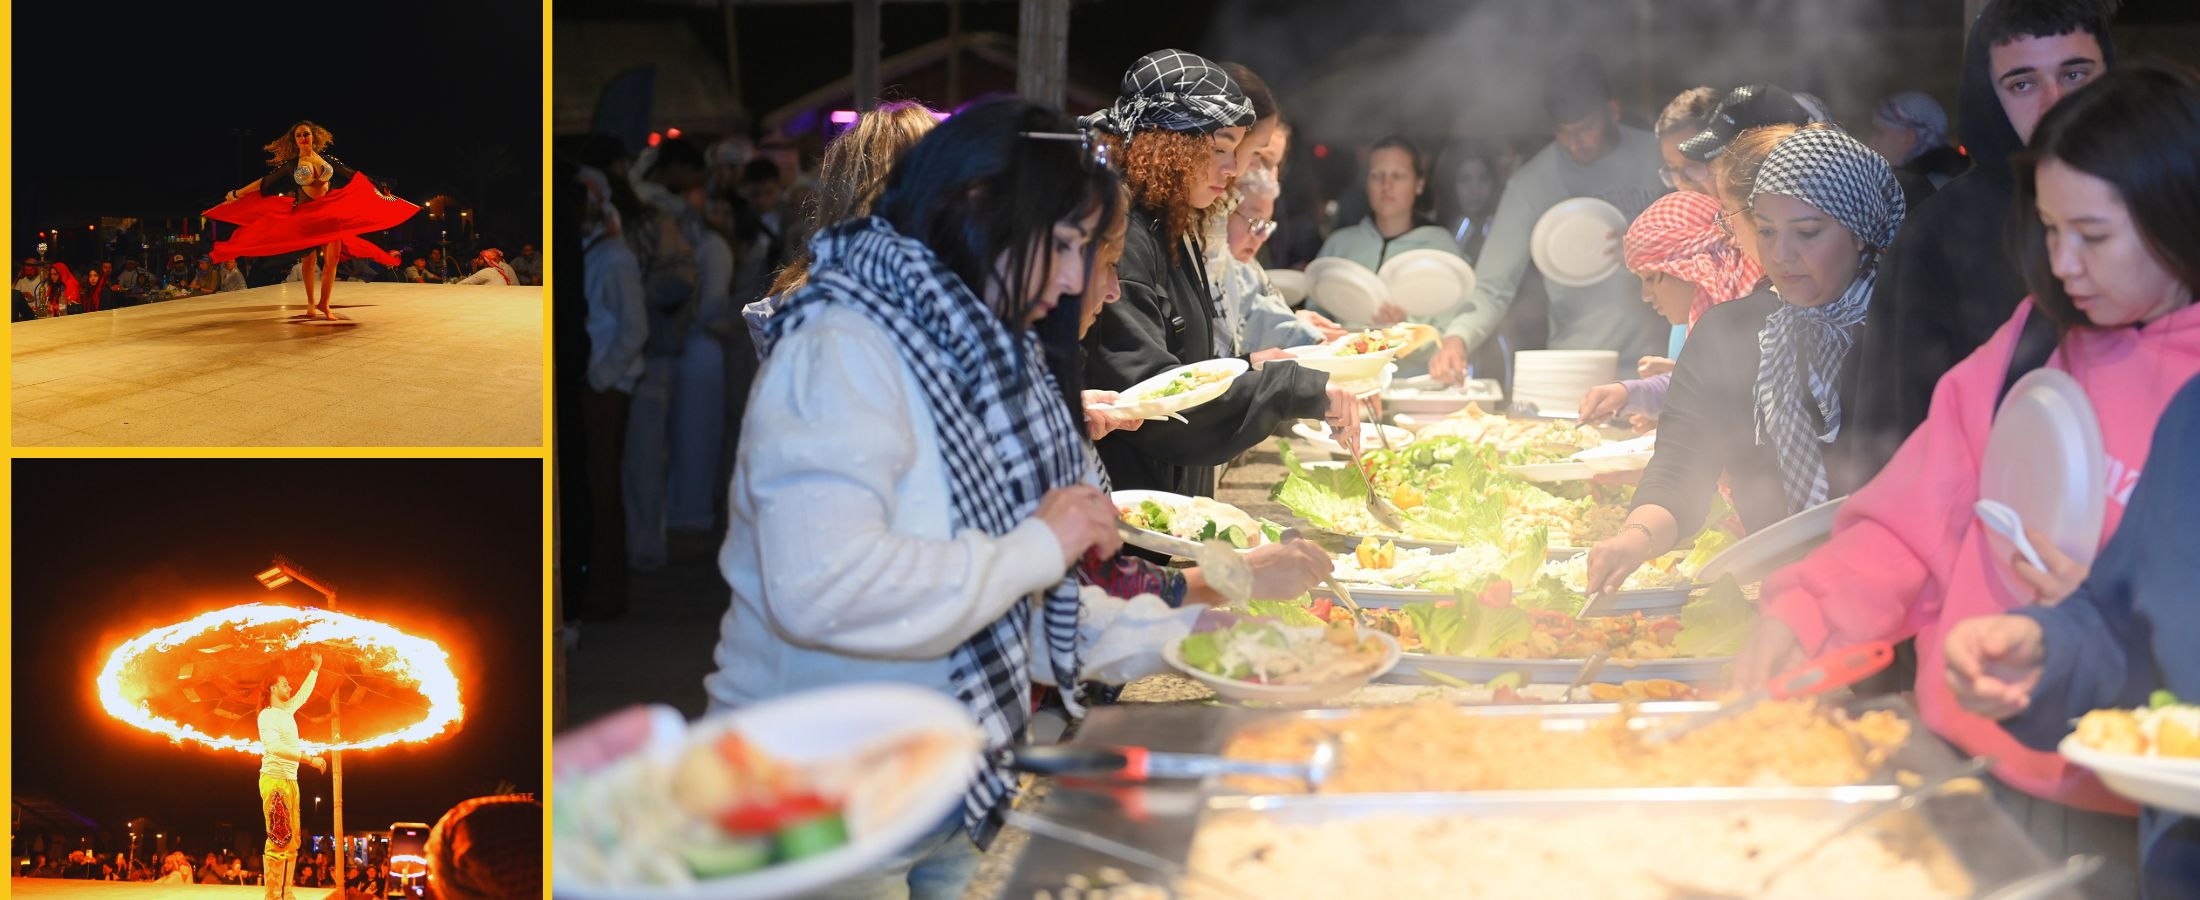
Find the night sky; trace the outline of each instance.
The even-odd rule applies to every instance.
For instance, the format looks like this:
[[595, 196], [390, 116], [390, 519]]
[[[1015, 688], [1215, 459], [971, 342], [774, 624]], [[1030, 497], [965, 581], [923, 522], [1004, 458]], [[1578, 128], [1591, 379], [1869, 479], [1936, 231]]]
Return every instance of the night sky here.
[[[541, 462], [534, 460], [268, 460], [19, 460], [14, 463], [13, 706], [13, 790], [76, 810], [117, 833], [128, 819], [151, 816], [153, 829], [192, 836], [185, 846], [209, 847], [218, 822], [258, 838], [257, 756], [174, 743], [106, 716], [93, 686], [108, 651], [131, 636], [213, 609], [248, 602], [318, 603], [320, 595], [297, 585], [267, 592], [253, 578], [278, 552], [339, 589], [339, 610], [434, 639], [450, 654], [467, 712], [454, 733], [426, 742], [346, 754], [346, 830], [386, 829], [393, 821], [435, 822], [450, 807], [508, 780], [523, 792], [541, 793], [543, 655]], [[301, 808], [308, 833], [328, 834], [330, 805], [314, 813], [311, 797], [328, 795], [329, 777], [301, 765]]]
[[129, 4], [92, 0], [18, 4], [14, 10], [14, 250], [25, 256], [39, 229], [65, 226], [72, 237], [98, 216], [193, 217], [229, 191], [267, 172], [262, 147], [299, 119], [316, 120], [336, 136], [330, 152], [416, 203], [446, 192], [473, 206], [483, 234], [513, 245], [541, 240], [541, 3], [486, 0], [458, 4], [400, 0], [363, 6], [256, 2]]

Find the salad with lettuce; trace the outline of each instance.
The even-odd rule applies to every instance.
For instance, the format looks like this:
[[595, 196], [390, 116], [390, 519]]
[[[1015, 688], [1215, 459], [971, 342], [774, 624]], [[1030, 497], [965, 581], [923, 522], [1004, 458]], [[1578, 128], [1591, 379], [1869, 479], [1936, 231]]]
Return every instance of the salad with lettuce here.
[[1188, 503], [1170, 504], [1148, 498], [1135, 503], [1118, 505], [1118, 512], [1123, 520], [1134, 527], [1197, 542], [1221, 540], [1240, 550], [1260, 545], [1274, 539], [1270, 529], [1235, 507], [1205, 498], [1190, 498]]
[[1331, 624], [1289, 624], [1253, 618], [1220, 630], [1196, 633], [1184, 638], [1177, 649], [1183, 664], [1215, 676], [1257, 684], [1280, 685], [1317, 685], [1365, 676], [1383, 664], [1388, 649], [1377, 637], [1365, 636], [1348, 621]]

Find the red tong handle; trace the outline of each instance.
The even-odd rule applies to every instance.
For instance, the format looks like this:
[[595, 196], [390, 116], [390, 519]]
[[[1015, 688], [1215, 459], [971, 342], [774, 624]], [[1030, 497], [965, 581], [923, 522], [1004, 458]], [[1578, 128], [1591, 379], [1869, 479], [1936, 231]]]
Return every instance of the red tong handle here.
[[1766, 686], [1766, 691], [1772, 699], [1782, 700], [1815, 695], [1850, 686], [1886, 668], [1893, 661], [1893, 647], [1888, 641], [1876, 641], [1823, 654], [1802, 666], [1773, 678]]

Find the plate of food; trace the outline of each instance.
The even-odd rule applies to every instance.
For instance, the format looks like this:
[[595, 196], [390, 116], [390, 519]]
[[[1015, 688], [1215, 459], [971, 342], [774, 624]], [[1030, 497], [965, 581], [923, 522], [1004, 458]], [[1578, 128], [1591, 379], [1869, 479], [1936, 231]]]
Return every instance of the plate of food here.
[[1192, 497], [1161, 491], [1125, 490], [1113, 492], [1111, 499], [1123, 520], [1134, 527], [1161, 536], [1196, 543], [1220, 539], [1241, 551], [1268, 543], [1266, 531], [1257, 520], [1237, 507], [1207, 498]]
[[[1314, 449], [1336, 456], [1349, 456], [1350, 452], [1335, 440], [1331, 429], [1327, 422], [1319, 420], [1301, 420], [1293, 425], [1292, 432]], [[1396, 426], [1362, 422], [1361, 429], [1363, 449], [1385, 447], [1385, 441], [1390, 448], [1404, 447], [1413, 441], [1412, 433]]]
[[694, 723], [654, 728], [648, 748], [587, 774], [560, 776], [553, 813], [553, 871], [558, 896], [578, 898], [699, 898], [737, 900], [806, 894], [879, 867], [957, 810], [983, 752], [983, 734], [962, 704], [936, 691], [900, 684], [864, 684], [802, 692]]
[[2058, 749], [2069, 760], [2095, 772], [2111, 790], [2135, 802], [2192, 815], [2200, 815], [2200, 705], [2179, 703], [2168, 691], [2157, 691], [2147, 708], [2096, 710], [2080, 719], [2074, 732], [2063, 740]]
[[1256, 703], [1306, 705], [1351, 692], [1389, 671], [1400, 659], [1400, 648], [1394, 637], [1347, 623], [1324, 626], [1297, 626], [1256, 619], [1217, 630], [1191, 634], [1163, 648], [1166, 663], [1202, 683], [1226, 699]]
[[1211, 401], [1227, 392], [1236, 379], [1250, 369], [1245, 359], [1225, 358], [1190, 364], [1166, 371], [1118, 393], [1118, 400], [1113, 405], [1096, 407], [1117, 418], [1154, 420], [1168, 417]]
[[1350, 333], [1326, 343], [1289, 348], [1285, 352], [1298, 364], [1330, 373], [1334, 382], [1373, 383], [1380, 380], [1385, 367], [1398, 357], [1406, 355], [1437, 338], [1435, 327], [1417, 323], [1402, 323], [1397, 325]]

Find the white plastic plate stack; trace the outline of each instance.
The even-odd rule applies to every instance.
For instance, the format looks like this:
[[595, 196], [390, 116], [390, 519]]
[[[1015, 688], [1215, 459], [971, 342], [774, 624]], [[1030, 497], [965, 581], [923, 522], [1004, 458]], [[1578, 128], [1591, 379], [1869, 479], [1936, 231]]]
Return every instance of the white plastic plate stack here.
[[1543, 417], [1575, 418], [1582, 399], [1592, 387], [1616, 381], [1618, 353], [1610, 350], [1535, 350], [1515, 353], [1513, 392], [1512, 398], [1515, 403], [1532, 403]]

